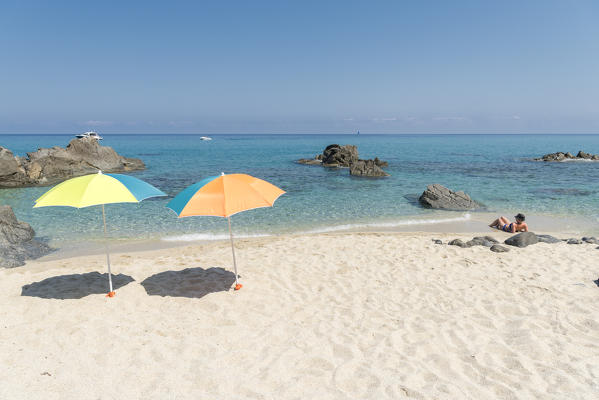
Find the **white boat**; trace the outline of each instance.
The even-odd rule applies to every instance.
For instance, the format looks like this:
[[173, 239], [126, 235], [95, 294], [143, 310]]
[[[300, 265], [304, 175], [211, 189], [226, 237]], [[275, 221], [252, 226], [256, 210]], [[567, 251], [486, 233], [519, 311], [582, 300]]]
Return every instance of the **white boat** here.
[[204, 136], [200, 137], [200, 140], [209, 141], [207, 140], [212, 140], [212, 138]]
[[75, 136], [78, 138], [92, 138], [97, 140], [101, 140], [103, 139], [97, 132], [93, 131], [90, 131], [86, 132], [82, 133], [84, 134], [79, 134]]

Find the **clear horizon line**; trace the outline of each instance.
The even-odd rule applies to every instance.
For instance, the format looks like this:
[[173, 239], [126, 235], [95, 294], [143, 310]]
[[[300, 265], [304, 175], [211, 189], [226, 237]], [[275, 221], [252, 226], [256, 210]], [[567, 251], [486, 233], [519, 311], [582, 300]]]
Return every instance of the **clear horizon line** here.
[[[452, 132], [437, 132], [415, 133], [378, 133], [374, 132], [368, 133], [361, 133], [358, 135], [355, 133], [333, 132], [321, 133], [287, 133], [283, 132], [275, 133], [244, 132], [212, 133], [207, 132], [201, 133], [169, 132], [162, 133], [150, 132], [123, 132], [121, 133], [102, 133], [102, 135], [112, 136], [123, 135], [178, 135], [201, 136], [210, 135], [214, 136], [229, 135], [258, 135], [262, 136], [275, 135], [310, 135], [314, 136], [323, 135], [363, 136], [406, 135], [463, 135], [599, 135], [599, 132], [526, 132], [464, 132], [460, 133]], [[0, 136], [38, 135], [57, 136], [75, 136], [77, 133], [46, 133], [22, 132], [18, 133], [0, 132]]]

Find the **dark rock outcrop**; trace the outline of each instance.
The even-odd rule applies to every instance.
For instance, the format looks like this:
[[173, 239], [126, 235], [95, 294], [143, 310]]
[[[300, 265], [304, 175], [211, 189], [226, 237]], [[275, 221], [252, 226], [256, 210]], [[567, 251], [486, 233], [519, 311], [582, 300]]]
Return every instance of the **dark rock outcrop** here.
[[357, 160], [350, 165], [350, 174], [354, 176], [380, 177], [390, 176], [385, 172], [378, 166], [374, 160]]
[[471, 247], [466, 243], [465, 243], [460, 239], [455, 239], [448, 242], [449, 245], [457, 246], [463, 248]]
[[353, 145], [345, 145], [331, 144], [324, 149], [323, 153], [316, 156], [312, 159], [301, 159], [297, 160], [298, 163], [308, 165], [321, 165], [328, 168], [350, 168], [350, 175], [365, 177], [383, 177], [390, 175], [383, 171], [381, 167], [387, 167], [388, 163], [381, 160], [377, 157], [373, 160], [372, 159], [366, 160], [359, 159], [357, 146]]
[[29, 259], [38, 258], [52, 251], [47, 245], [34, 239], [35, 233], [29, 224], [18, 221], [11, 207], [6, 205], [0, 207], [0, 267], [11, 268], [20, 266], [25, 264], [25, 260]]
[[571, 238], [567, 240], [567, 244], [576, 244], [576, 245], [584, 243], [581, 240], [573, 238]]
[[513, 246], [522, 248], [532, 244], [535, 244], [539, 242], [538, 238], [536, 234], [532, 232], [523, 232], [512, 236], [504, 241], [505, 244]]
[[583, 237], [581, 240], [587, 243], [592, 244], [599, 244], [599, 240], [597, 238], [593, 237]]
[[443, 244], [442, 240], [438, 239], [433, 239], [433, 243], [435, 244], [439, 244], [439, 245]]
[[353, 145], [345, 145], [331, 144], [325, 148], [322, 154], [322, 165], [326, 167], [350, 167], [352, 163], [353, 163], [359, 160], [357, 146]]
[[427, 188], [420, 197], [419, 201], [424, 207], [437, 209], [454, 210], [468, 210], [477, 209], [481, 207], [478, 203], [472, 200], [469, 195], [461, 191], [455, 192], [439, 184], [434, 184], [432, 185], [428, 185]]
[[460, 239], [456, 239], [452, 240], [447, 244], [457, 246], [463, 248], [469, 248], [475, 246], [483, 246], [488, 248], [494, 252], [506, 252], [510, 250], [503, 246], [499, 245], [499, 242], [494, 238], [490, 236], [485, 236], [483, 237], [475, 237], [467, 242], [464, 242]]
[[477, 245], [491, 248], [494, 245], [499, 243], [497, 240], [492, 237], [488, 236], [484, 236], [486, 237], [475, 237], [471, 240], [465, 243], [470, 247], [473, 246], [477, 246]]
[[561, 242], [561, 240], [550, 235], [546, 235], [544, 234], [542, 235], [537, 235], [538, 242], [547, 243], [552, 244]]
[[500, 253], [503, 252], [507, 252], [510, 250], [506, 247], [502, 246], [498, 244], [496, 244], [490, 247], [490, 249], [491, 251]]
[[533, 159], [536, 161], [555, 162], [567, 161], [572, 160], [592, 160], [596, 161], [599, 160], [599, 155], [595, 155], [591, 154], [581, 151], [579, 151], [576, 156], [575, 156], [568, 152], [564, 153], [565, 152], [558, 152], [554, 153], [546, 154], [541, 157]]
[[96, 172], [100, 170], [107, 172], [123, 172], [144, 169], [145, 165], [141, 160], [134, 158], [127, 158], [119, 155], [111, 147], [101, 146], [96, 139], [89, 138], [73, 139], [65, 149], [57, 146], [50, 148], [44, 148], [28, 153], [26, 158], [15, 157], [10, 150], [0, 147], [0, 187], [9, 188], [31, 186], [45, 186], [74, 177]]

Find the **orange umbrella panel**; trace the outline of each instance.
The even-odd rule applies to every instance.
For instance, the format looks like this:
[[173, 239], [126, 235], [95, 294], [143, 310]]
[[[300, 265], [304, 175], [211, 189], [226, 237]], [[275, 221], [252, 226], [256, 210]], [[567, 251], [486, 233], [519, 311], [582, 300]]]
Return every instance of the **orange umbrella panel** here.
[[203, 180], [186, 188], [167, 204], [167, 207], [176, 212], [179, 217], [196, 216], [214, 216], [227, 217], [246, 210], [272, 206], [278, 197], [286, 192], [263, 180], [244, 174], [230, 174], [210, 177]]

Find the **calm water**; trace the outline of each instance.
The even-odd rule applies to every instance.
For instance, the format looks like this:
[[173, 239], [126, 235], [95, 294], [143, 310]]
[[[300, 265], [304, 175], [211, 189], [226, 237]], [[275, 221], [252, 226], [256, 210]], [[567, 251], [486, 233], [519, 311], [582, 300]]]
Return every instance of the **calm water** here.
[[[131, 174], [161, 188], [171, 197], [147, 200], [139, 204], [107, 205], [109, 228], [112, 238], [170, 238], [185, 235], [190, 239], [217, 238], [227, 233], [226, 220], [214, 217], [197, 217], [177, 219], [174, 213], [164, 207], [169, 199], [185, 187], [208, 176], [224, 173], [244, 172], [269, 181], [287, 191], [272, 208], [254, 210], [235, 215], [232, 221], [239, 235], [252, 235], [335, 229], [349, 225], [374, 224], [389, 226], [405, 224], [416, 219], [437, 220], [461, 218], [461, 213], [431, 211], [420, 208], [414, 200], [430, 183], [439, 183], [456, 190], [464, 190], [490, 210], [522, 211], [527, 214], [563, 216], [573, 214], [586, 217], [596, 222], [599, 215], [599, 163], [589, 162], [552, 163], [532, 162], [531, 158], [550, 152], [561, 151], [599, 153], [599, 135], [265, 135], [214, 135], [212, 141], [202, 141], [195, 135], [104, 135], [103, 145], [111, 146], [122, 155], [144, 159], [148, 169]], [[21, 189], [0, 189], [0, 203], [12, 205], [18, 218], [30, 223], [39, 235], [56, 242], [84, 238], [94, 239], [102, 236], [100, 208], [96, 207], [86, 209], [56, 208], [32, 209], [33, 201], [49, 188], [25, 188]], [[314, 156], [330, 143], [357, 144], [361, 158], [378, 157], [389, 162], [389, 179], [352, 178], [347, 169], [333, 170], [296, 164], [293, 160]], [[46, 135], [1, 135], [0, 144], [21, 156], [40, 147], [65, 146], [72, 136]]]

